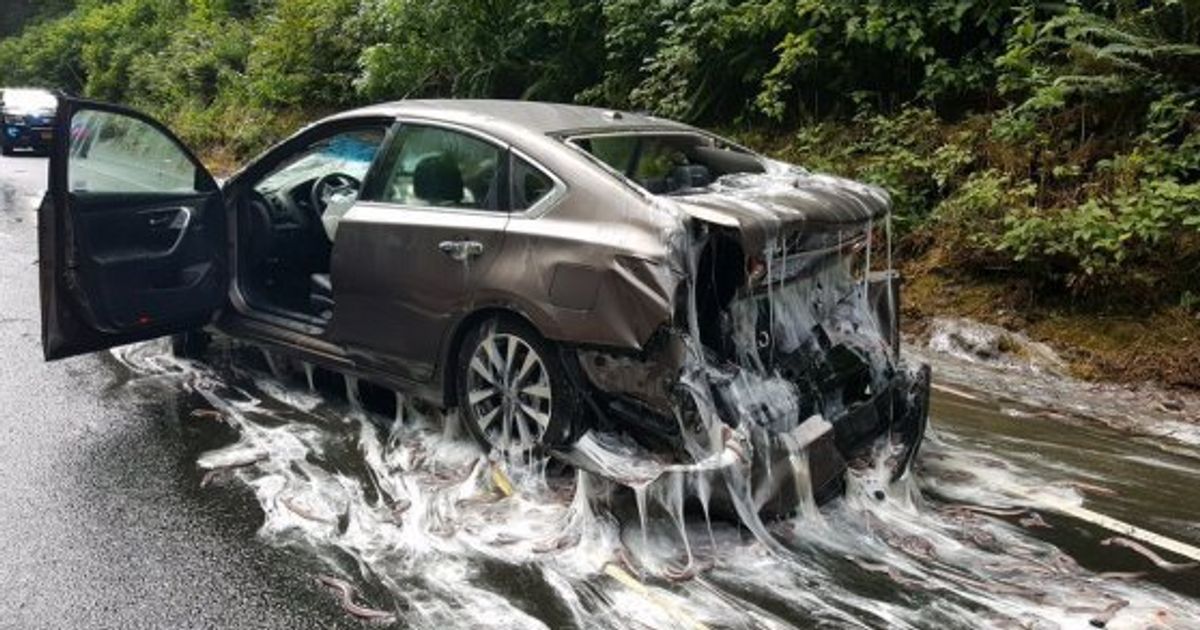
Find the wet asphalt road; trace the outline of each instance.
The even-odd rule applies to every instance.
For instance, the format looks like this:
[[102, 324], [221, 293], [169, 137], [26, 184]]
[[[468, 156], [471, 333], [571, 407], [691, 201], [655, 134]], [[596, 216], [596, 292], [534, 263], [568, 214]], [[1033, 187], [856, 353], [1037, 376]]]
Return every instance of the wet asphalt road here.
[[127, 372], [106, 353], [44, 364], [40, 348], [35, 207], [45, 186], [46, 161], [40, 157], [0, 158], [0, 585], [0, 628], [325, 628], [355, 626], [325, 592], [317, 589], [303, 559], [255, 540], [255, 532], [263, 517], [253, 497], [244, 492], [200, 488], [194, 457], [223, 437], [216, 428], [189, 416], [195, 402], [177, 388], [131, 383]]

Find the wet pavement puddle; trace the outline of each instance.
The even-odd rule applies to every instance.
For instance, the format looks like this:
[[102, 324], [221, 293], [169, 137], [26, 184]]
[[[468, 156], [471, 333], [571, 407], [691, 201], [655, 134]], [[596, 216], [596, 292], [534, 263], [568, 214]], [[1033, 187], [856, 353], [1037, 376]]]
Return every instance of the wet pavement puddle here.
[[[448, 418], [377, 392], [347, 398], [338, 380], [284, 372], [246, 351], [222, 348], [207, 365], [174, 359], [163, 344], [152, 343], [114, 351], [124, 375], [118, 387], [168, 389], [186, 398], [188, 419], [230, 439], [198, 456], [206, 492], [252, 491], [264, 515], [259, 538], [307, 560], [330, 595], [366, 623], [418, 628], [634, 628], [933, 627], [1109, 628], [1194, 627], [1200, 623], [1200, 590], [1194, 569], [1169, 571], [1117, 540], [1101, 544], [1115, 534], [1055, 512], [1049, 505], [1084, 505], [1193, 544], [1200, 540], [1194, 490], [1200, 474], [1200, 454], [1186, 445], [1167, 451], [1103, 428], [1051, 422], [1018, 404], [1005, 408], [967, 388], [934, 397], [933, 429], [912, 475], [890, 484], [882, 462], [852, 471], [844, 498], [765, 525], [765, 533], [703, 515], [702, 489], [684, 479], [640, 493], [554, 463], [492, 461]], [[1159, 551], [1167, 563], [1185, 559]]]

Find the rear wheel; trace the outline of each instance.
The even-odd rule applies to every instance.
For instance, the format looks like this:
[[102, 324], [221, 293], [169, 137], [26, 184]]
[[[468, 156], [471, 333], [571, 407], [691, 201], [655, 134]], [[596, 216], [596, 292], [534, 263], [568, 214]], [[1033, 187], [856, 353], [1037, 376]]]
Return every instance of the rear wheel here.
[[486, 321], [469, 334], [461, 346], [456, 367], [456, 385], [459, 413], [469, 432], [487, 450], [495, 449], [506, 455], [540, 454], [548, 448], [565, 444], [582, 424], [584, 409], [580, 393], [570, 383], [560, 355], [556, 347], [523, 322], [508, 318], [500, 317]]

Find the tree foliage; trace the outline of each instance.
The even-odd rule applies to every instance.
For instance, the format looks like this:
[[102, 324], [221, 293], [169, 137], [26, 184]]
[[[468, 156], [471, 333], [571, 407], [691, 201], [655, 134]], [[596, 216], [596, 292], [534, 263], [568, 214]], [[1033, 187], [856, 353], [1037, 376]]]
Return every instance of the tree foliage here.
[[437, 96], [531, 98], [637, 109], [725, 129], [788, 158], [882, 184], [892, 190], [908, 255], [936, 253], [963, 269], [1017, 274], [1082, 295], [1169, 300], [1200, 293], [1200, 0], [439, 0], [55, 0], [33, 15], [20, 34], [0, 41], [0, 84], [42, 84], [101, 99], [129, 102], [163, 118], [201, 148], [245, 156], [322, 112], [385, 99]]

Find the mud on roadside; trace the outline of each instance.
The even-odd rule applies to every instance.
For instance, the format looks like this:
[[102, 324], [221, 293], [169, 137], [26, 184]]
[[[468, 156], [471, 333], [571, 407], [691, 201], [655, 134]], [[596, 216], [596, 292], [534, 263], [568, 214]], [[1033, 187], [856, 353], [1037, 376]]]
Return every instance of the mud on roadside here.
[[1073, 375], [1070, 364], [1048, 345], [1002, 327], [963, 318], [934, 317], [923, 322], [921, 333], [910, 336], [907, 354], [931, 364], [935, 375], [933, 388], [961, 395], [967, 389], [972, 399], [984, 398], [1010, 413], [1071, 424], [1098, 423], [1134, 436], [1163, 440], [1165, 449], [1172, 442], [1194, 446], [1200, 444], [1200, 392], [1165, 387], [1151, 382], [1131, 383], [1085, 381]]
[[1115, 308], [1107, 313], [1094, 306], [1056, 304], [1056, 297], [1031, 295], [1029, 290], [1011, 283], [964, 278], [953, 273], [919, 269], [907, 264], [904, 269], [905, 280], [902, 324], [907, 340], [923, 345], [931, 336], [931, 324], [941, 317], [963, 317], [1024, 335], [1053, 349], [1064, 363], [1065, 372], [1074, 378], [1117, 389], [1162, 390], [1162, 402], [1173, 407], [1173, 400], [1198, 400], [1200, 395], [1200, 313], [1178, 305], [1160, 306], [1146, 305], [1137, 312]]

